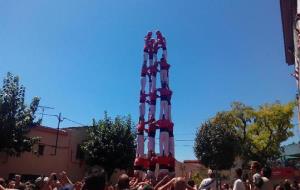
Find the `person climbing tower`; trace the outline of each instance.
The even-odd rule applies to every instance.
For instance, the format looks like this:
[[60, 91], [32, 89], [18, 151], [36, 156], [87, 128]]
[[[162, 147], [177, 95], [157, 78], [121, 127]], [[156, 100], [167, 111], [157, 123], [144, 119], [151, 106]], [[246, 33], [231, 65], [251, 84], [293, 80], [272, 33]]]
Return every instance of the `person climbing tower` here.
[[140, 93], [140, 98], [139, 103], [140, 101], [139, 110], [140, 115], [139, 117], [143, 119], [144, 119], [145, 115], [145, 105], [147, 94], [141, 90]]
[[170, 115], [169, 112], [169, 107], [172, 94], [172, 91], [168, 88], [166, 83], [165, 83], [161, 86], [163, 87], [156, 90], [159, 92], [160, 92], [160, 117], [158, 118], [162, 119], [163, 115], [168, 121]]
[[160, 67], [160, 75], [161, 85], [166, 84], [167, 84], [168, 87], [169, 85], [169, 72], [170, 64], [168, 64], [165, 58], [161, 58], [159, 63]]
[[148, 134], [148, 155], [151, 152], [155, 152], [155, 141], [156, 129], [158, 129], [157, 124], [156, 124], [154, 116], [151, 115], [151, 117], [149, 121], [148, 122], [148, 129], [145, 129], [145, 130]]

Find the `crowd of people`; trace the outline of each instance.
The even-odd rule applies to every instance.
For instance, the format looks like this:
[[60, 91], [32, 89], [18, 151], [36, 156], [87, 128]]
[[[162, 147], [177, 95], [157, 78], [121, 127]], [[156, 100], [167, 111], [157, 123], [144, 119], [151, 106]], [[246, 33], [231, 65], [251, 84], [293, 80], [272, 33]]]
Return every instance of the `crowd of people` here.
[[5, 181], [3, 178], [0, 178], [0, 190], [12, 189], [31, 190], [216, 190], [217, 188], [223, 190], [300, 190], [300, 187], [297, 181], [284, 180], [278, 184], [273, 184], [271, 177], [271, 167], [261, 167], [258, 162], [253, 162], [251, 165], [251, 173], [246, 173], [240, 168], [235, 169], [235, 180], [231, 183], [221, 183], [217, 180], [214, 172], [209, 169], [207, 174], [207, 178], [204, 178], [200, 184], [196, 184], [195, 181], [188, 177], [175, 177], [173, 172], [163, 175], [159, 175], [154, 178], [148, 175], [142, 175], [136, 172], [130, 177], [126, 174], [121, 174], [118, 178], [117, 183], [113, 184], [108, 181], [104, 170], [98, 167], [91, 170], [87, 176], [80, 181], [72, 182], [65, 171], [58, 174], [52, 173], [48, 176], [41, 176], [33, 181], [22, 181], [21, 175], [16, 175], [13, 179]]

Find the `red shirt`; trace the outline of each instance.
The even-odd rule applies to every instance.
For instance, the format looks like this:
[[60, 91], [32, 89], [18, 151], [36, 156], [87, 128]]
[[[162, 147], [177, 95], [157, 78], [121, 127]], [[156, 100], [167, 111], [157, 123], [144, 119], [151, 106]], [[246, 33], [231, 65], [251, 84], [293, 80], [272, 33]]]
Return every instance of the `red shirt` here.
[[134, 162], [134, 166], [143, 166], [143, 158], [139, 157], [136, 157]]
[[145, 129], [145, 124], [146, 123], [142, 122], [138, 124], [137, 127], [137, 131], [139, 132], [143, 132]]
[[171, 65], [166, 62], [166, 61], [162, 61], [161, 60], [160, 65], [161, 70], [169, 70], [170, 66]]
[[157, 71], [158, 73], [157, 65], [155, 64], [149, 67], [150, 73], [152, 75], [156, 75]]
[[146, 65], [144, 63], [141, 70], [141, 76], [146, 76], [147, 74], [148, 69]]
[[168, 128], [170, 132], [173, 132], [174, 123], [173, 122], [169, 122]]
[[150, 101], [155, 101], [158, 96], [156, 93], [157, 92], [150, 92], [149, 95]]
[[161, 96], [168, 97], [173, 94], [172, 93], [168, 88], [160, 88], [156, 90], [159, 91]]
[[158, 156], [157, 159], [157, 163], [160, 165], [168, 165], [169, 163], [169, 157], [163, 156]]
[[144, 169], [148, 169], [150, 164], [150, 161], [148, 159], [144, 158], [143, 159], [143, 165]]
[[165, 48], [166, 46], [166, 40], [163, 36], [159, 35], [158, 37], [157, 35], [157, 42], [161, 47]]
[[157, 128], [155, 122], [148, 124], [149, 128], [148, 129], [148, 133], [155, 132]]
[[170, 121], [165, 119], [162, 119], [157, 121], [157, 125], [161, 128], [168, 128]]
[[140, 103], [145, 103], [146, 101], [146, 99], [147, 95], [145, 93], [141, 92], [140, 93]]
[[157, 157], [153, 156], [150, 158], [150, 166], [156, 165], [157, 161]]
[[170, 156], [168, 158], [168, 163], [169, 167], [170, 167], [174, 168], [175, 166], [175, 158]]

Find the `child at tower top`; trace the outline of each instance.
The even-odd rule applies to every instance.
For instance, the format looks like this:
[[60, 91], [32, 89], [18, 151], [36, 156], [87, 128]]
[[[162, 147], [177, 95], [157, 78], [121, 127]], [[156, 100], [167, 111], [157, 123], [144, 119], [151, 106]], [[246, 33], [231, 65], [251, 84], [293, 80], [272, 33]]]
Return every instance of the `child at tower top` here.
[[155, 41], [155, 39], [153, 38], [151, 38], [147, 46], [148, 50], [149, 60], [149, 66], [152, 66], [153, 64], [153, 57], [154, 53], [153, 55], [154, 48], [153, 48]]
[[157, 40], [156, 42], [159, 49], [161, 47], [163, 50], [163, 56], [166, 60], [167, 59], [167, 55], [166, 40], [164, 36], [163, 38], [163, 36], [159, 30], [156, 31]]
[[150, 43], [152, 35], [152, 33], [150, 30], [144, 38], [145, 43], [144, 48], [144, 62], [147, 62], [147, 60], [149, 53], [148, 55], [149, 51], [148, 50]]

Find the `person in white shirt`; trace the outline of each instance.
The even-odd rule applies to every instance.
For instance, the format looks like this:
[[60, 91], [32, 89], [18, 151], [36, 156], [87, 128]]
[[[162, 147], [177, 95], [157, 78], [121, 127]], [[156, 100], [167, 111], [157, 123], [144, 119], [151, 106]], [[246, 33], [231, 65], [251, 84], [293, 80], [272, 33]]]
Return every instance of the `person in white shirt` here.
[[257, 161], [253, 161], [251, 164], [251, 165], [250, 169], [252, 174], [253, 174], [252, 179], [251, 190], [259, 190], [263, 183], [263, 181], [261, 177], [260, 170], [261, 172], [261, 166], [259, 162]]
[[215, 175], [211, 169], [209, 169], [208, 172], [208, 178], [203, 179], [199, 187], [199, 190], [216, 190], [216, 182]]
[[242, 174], [242, 170], [241, 168], [237, 168], [235, 171], [236, 173], [236, 178], [238, 178], [234, 181], [233, 190], [246, 190], [246, 189], [242, 180], [241, 181]]

